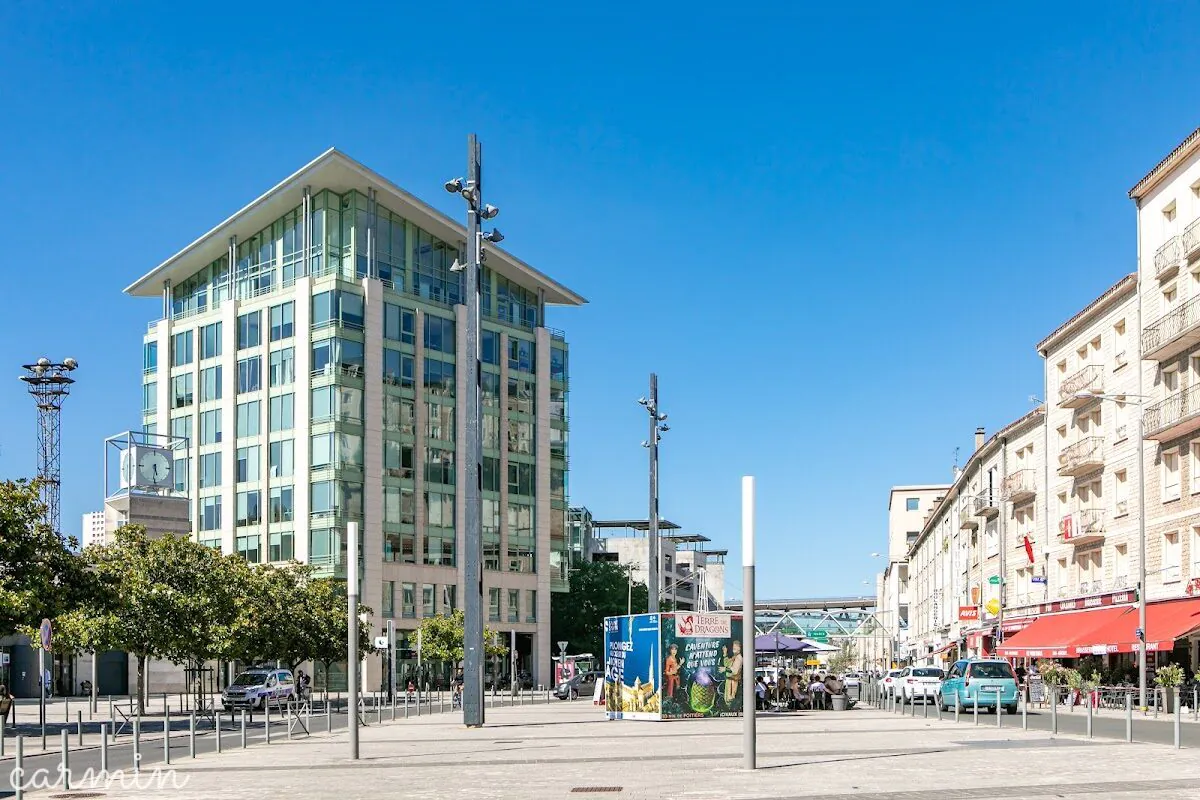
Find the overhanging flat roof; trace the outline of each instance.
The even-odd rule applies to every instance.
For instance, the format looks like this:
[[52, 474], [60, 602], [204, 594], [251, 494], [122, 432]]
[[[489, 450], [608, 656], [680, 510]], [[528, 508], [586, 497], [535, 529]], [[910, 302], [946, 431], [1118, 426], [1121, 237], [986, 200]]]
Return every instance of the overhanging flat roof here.
[[[641, 519], [619, 519], [617, 520], [594, 520], [592, 524], [594, 528], [609, 528], [616, 529], [623, 528], [648, 531], [649, 527], [649, 520]], [[660, 531], [667, 530], [679, 530], [681, 526], [664, 519], [658, 519], [658, 528]]]
[[708, 537], [697, 534], [684, 534], [682, 535], [670, 535], [664, 536], [664, 538], [678, 543], [702, 543], [711, 541]]
[[[235, 235], [242, 239], [252, 236], [300, 204], [303, 188], [310, 185], [314, 191], [327, 189], [340, 193], [353, 189], [365, 192], [366, 188], [374, 188], [382, 205], [445, 241], [452, 243], [463, 241], [466, 236], [465, 227], [443, 214], [364, 165], [335, 148], [330, 148], [310, 162], [128, 286], [124, 291], [133, 296], [157, 296], [161, 293], [163, 281], [183, 281], [227, 252], [229, 239]], [[499, 247], [488, 245], [489, 268], [526, 286], [543, 290], [547, 304], [564, 305], [583, 305], [586, 299]]]

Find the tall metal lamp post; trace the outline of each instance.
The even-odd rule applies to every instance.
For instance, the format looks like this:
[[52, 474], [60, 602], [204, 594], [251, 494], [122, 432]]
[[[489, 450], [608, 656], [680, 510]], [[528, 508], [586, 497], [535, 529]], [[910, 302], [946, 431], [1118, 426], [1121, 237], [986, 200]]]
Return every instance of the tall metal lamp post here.
[[38, 476], [42, 501], [45, 506], [45, 521], [56, 534], [60, 533], [61, 426], [61, 411], [62, 405], [74, 381], [70, 374], [79, 366], [75, 359], [68, 358], [56, 363], [43, 356], [34, 363], [22, 365], [27, 373], [21, 377], [36, 402], [38, 410]]
[[464, 272], [464, 297], [466, 309], [466, 328], [465, 347], [469, 386], [465, 400], [465, 425], [464, 436], [466, 451], [464, 499], [464, 552], [462, 556], [464, 568], [464, 656], [462, 704], [464, 724], [470, 728], [484, 725], [484, 669], [482, 551], [482, 453], [480, 311], [481, 266], [484, 259], [483, 242], [498, 243], [504, 238], [497, 229], [483, 234], [480, 229], [480, 221], [493, 219], [499, 212], [499, 208], [482, 203], [481, 147], [474, 133], [468, 136], [467, 178], [454, 178], [443, 185], [448, 192], [461, 195], [467, 204], [466, 249], [466, 265], [455, 260], [451, 270]]
[[1147, 671], [1146, 630], [1147, 624], [1146, 581], [1147, 577], [1146, 562], [1147, 543], [1145, 519], [1144, 421], [1144, 404], [1148, 397], [1141, 395], [1125, 395], [1082, 392], [1075, 395], [1078, 399], [1093, 399], [1129, 404], [1139, 407], [1136, 442], [1138, 470], [1138, 531], [1139, 549], [1137, 591], [1139, 625], [1137, 633], [1140, 643], [1138, 650], [1139, 696], [1139, 708], [1144, 711], [1147, 707]]
[[649, 564], [648, 579], [649, 600], [648, 613], [659, 613], [659, 591], [661, 563], [658, 528], [659, 512], [658, 483], [658, 446], [661, 439], [661, 433], [671, 429], [665, 423], [669, 415], [659, 412], [656, 374], [651, 372], [649, 397], [641, 397], [638, 402], [647, 410], [650, 420], [650, 434], [647, 440], [642, 442], [642, 446], [649, 449], [649, 500], [648, 533]]

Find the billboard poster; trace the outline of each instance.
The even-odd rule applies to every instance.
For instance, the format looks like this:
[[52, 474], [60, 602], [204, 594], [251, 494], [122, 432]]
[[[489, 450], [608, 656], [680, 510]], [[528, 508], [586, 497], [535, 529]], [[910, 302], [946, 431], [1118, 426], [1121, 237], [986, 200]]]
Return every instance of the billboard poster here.
[[742, 617], [724, 613], [678, 612], [662, 616], [662, 719], [706, 717], [740, 716], [742, 711], [743, 678], [753, 657], [742, 653]]
[[610, 617], [605, 619], [605, 689], [604, 693], [606, 714], [610, 719], [660, 719], [661, 705], [660, 682], [660, 614], [641, 614], [630, 616]]

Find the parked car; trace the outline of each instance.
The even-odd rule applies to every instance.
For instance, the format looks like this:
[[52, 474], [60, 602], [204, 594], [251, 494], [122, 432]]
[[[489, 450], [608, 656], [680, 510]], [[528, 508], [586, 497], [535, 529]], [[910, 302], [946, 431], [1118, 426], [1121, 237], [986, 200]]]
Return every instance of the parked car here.
[[292, 672], [287, 669], [263, 668], [253, 668], [242, 671], [222, 693], [222, 705], [225, 712], [237, 709], [262, 710], [269, 705], [280, 708], [295, 696], [296, 691]]
[[602, 673], [595, 671], [580, 673], [567, 680], [560, 683], [555, 689], [554, 694], [559, 700], [575, 700], [582, 696], [591, 697], [594, 693], [597, 681], [602, 680]]
[[883, 693], [886, 695], [893, 695], [895, 692], [896, 680], [904, 670], [899, 669], [895, 669], [887, 672], [882, 681]]
[[847, 688], [856, 687], [860, 687], [862, 682], [862, 677], [861, 673], [855, 672], [847, 672], [842, 678], [843, 685]]
[[[529, 690], [533, 688], [533, 680], [531, 674], [526, 671], [519, 671], [517, 674], [517, 686], [522, 690]], [[510, 691], [512, 686], [508, 675], [501, 675], [495, 689], [500, 690]], [[492, 691], [494, 680], [491, 675], [486, 675], [484, 687], [486, 691]]]
[[898, 680], [905, 703], [913, 703], [919, 697], [923, 703], [931, 701], [936, 698], [941, 683], [945, 676], [944, 672], [941, 668], [933, 667], [911, 667], [905, 669]]
[[1009, 662], [999, 659], [966, 659], [955, 662], [941, 684], [937, 700], [944, 711], [954, 707], [956, 702], [964, 709], [972, 709], [977, 702], [981, 709], [990, 709], [999, 713], [999, 707], [1004, 707], [1009, 714], [1016, 714], [1018, 706], [1018, 690], [1016, 677]]

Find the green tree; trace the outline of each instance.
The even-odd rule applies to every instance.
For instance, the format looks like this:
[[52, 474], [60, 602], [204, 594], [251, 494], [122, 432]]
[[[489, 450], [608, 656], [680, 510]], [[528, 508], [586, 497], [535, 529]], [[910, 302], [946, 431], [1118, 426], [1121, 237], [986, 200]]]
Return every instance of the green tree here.
[[645, 582], [632, 582], [628, 568], [612, 562], [584, 562], [570, 574], [569, 592], [553, 594], [551, 598], [551, 641], [568, 641], [570, 652], [589, 652], [603, 657], [603, 621], [606, 616], [626, 615], [628, 609], [635, 613], [646, 613], [648, 606], [648, 591]]
[[[420, 631], [422, 656], [424, 660], [446, 663], [457, 667], [464, 659], [465, 625], [465, 615], [461, 609], [456, 609], [451, 616], [436, 616], [423, 619], [419, 627]], [[484, 656], [489, 657], [502, 657], [508, 655], [508, 648], [490, 628], [484, 627]]]
[[831, 656], [828, 661], [828, 671], [834, 674], [840, 676], [851, 670], [858, 663], [858, 655], [855, 647], [852, 641], [846, 640], [841, 643], [839, 651]]
[[[344, 582], [331, 579], [311, 579], [304, 584], [304, 590], [298, 602], [306, 627], [307, 659], [324, 664], [326, 676], [332, 664], [348, 660], [348, 627], [346, 586]], [[370, 620], [373, 612], [370, 608], [360, 603], [358, 607], [359, 618], [358, 633], [358, 648], [360, 659], [375, 651]]]
[[83, 571], [83, 561], [72, 551], [77, 545], [74, 539], [60, 537], [45, 524], [43, 516], [45, 509], [38, 496], [38, 483], [23, 481], [0, 481], [0, 636], [11, 634], [26, 626], [36, 628], [43, 618], [54, 618], [78, 605], [92, 589], [93, 581]]
[[139, 705], [144, 709], [146, 660], [159, 657], [175, 663], [200, 662], [219, 657], [231, 649], [230, 637], [237, 619], [240, 584], [246, 573], [243, 562], [236, 556], [223, 554], [181, 536], [166, 535], [150, 539], [141, 526], [125, 526], [116, 532], [113, 544], [88, 549], [86, 556], [101, 588], [78, 610], [92, 618], [93, 646], [124, 651], [136, 656]]

